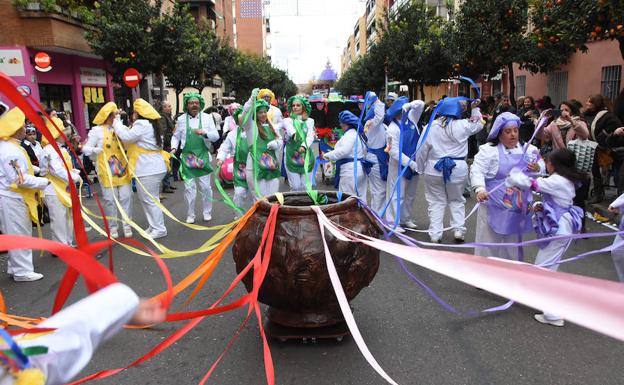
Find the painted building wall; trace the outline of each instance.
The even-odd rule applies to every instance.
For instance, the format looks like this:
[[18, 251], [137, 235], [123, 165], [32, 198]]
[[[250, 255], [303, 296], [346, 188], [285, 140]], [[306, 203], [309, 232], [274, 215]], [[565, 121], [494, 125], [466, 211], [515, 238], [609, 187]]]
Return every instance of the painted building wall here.
[[[0, 46], [0, 62], [6, 52], [16, 51], [21, 54], [23, 76], [11, 76], [19, 86], [27, 86], [31, 91], [32, 96], [37, 102], [41, 100], [40, 85], [60, 85], [69, 86], [71, 91], [71, 109], [73, 121], [81, 135], [85, 134], [90, 125], [87, 115], [85, 101], [85, 87], [92, 88], [103, 88], [104, 97], [105, 101], [113, 100], [113, 92], [112, 79], [109, 73], [105, 73], [104, 77], [86, 77], [87, 71], [100, 74], [106, 70], [106, 64], [100, 59], [91, 58], [55, 52], [48, 50], [43, 51], [50, 55], [52, 70], [45, 73], [35, 70], [32, 59], [39, 50], [22, 46]], [[5, 63], [1, 63], [0, 70], [4, 69]], [[81, 68], [83, 73], [81, 78]]]
[[249, 54], [253, 54], [261, 56], [265, 56], [266, 52], [266, 30], [264, 22], [264, 16], [259, 17], [247, 18], [241, 17], [241, 1], [245, 0], [236, 0], [236, 30], [237, 48], [242, 51]]
[[[561, 67], [560, 71], [565, 71], [568, 73], [567, 84], [567, 92], [566, 99], [576, 99], [583, 102], [591, 95], [601, 93], [602, 68], [608, 66], [620, 66], [624, 67], [624, 61], [621, 55], [617, 41], [598, 41], [587, 43], [589, 50], [586, 54], [579, 52], [572, 55], [568, 64]], [[514, 70], [516, 78], [519, 76], [526, 76], [526, 90], [525, 94], [538, 98], [549, 94], [548, 87], [548, 74], [532, 74], [525, 70], [519, 70], [516, 65]], [[620, 89], [624, 83], [620, 82]], [[624, 68], [622, 74], [624, 74]]]

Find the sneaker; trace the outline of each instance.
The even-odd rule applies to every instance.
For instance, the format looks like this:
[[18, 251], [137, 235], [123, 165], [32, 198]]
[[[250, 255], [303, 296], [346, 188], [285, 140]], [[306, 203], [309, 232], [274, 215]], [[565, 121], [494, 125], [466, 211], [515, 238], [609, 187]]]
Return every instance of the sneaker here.
[[210, 221], [212, 218], [210, 214], [204, 214], [203, 216], [203, 220], [206, 222]]
[[392, 230], [396, 233], [405, 233], [405, 229], [400, 226], [398, 226]]
[[455, 230], [454, 235], [454, 240], [459, 243], [464, 242], [465, 240], [465, 236], [463, 231], [459, 230]]
[[151, 231], [147, 234], [153, 239], [157, 239], [162, 238], [167, 236], [167, 232], [161, 232]]
[[110, 232], [110, 237], [113, 238], [117, 238], [119, 237], [118, 232], [118, 230], [116, 229], [111, 229]]
[[441, 241], [441, 237], [438, 237], [430, 236], [430, 242], [433, 243], [442, 243]]
[[43, 274], [38, 273], [34, 272], [30, 272], [25, 275], [18, 276], [16, 275], [13, 276], [13, 280], [17, 282], [30, 282], [39, 280], [43, 278]]
[[418, 229], [418, 225], [411, 220], [410, 220], [406, 222], [401, 224], [401, 226], [410, 229]]
[[187, 216], [186, 220], [185, 222], [189, 224], [194, 224], [195, 222], [195, 217], [193, 216]]
[[131, 238], [133, 235], [133, 233], [131, 229], [129, 228], [124, 228], [124, 237], [127, 238]]
[[541, 323], [559, 327], [563, 327], [565, 323], [563, 319], [550, 320], [543, 314], [534, 314], [534, 319]]

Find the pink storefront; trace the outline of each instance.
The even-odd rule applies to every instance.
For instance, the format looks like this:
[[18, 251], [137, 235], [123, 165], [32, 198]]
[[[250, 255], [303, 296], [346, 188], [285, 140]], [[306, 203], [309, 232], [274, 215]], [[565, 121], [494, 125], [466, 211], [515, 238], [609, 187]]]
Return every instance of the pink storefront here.
[[[50, 107], [68, 114], [80, 133], [84, 137], [94, 116], [104, 103], [113, 99], [113, 90], [111, 76], [102, 60], [94, 57], [88, 57], [86, 53], [74, 54], [76, 51], [54, 48], [40, 50], [22, 46], [0, 46], [0, 70], [13, 78], [23, 93], [29, 93], [42, 104], [44, 108]], [[41, 72], [35, 62], [35, 55], [41, 52], [47, 54], [50, 58], [50, 69], [46, 72]]]

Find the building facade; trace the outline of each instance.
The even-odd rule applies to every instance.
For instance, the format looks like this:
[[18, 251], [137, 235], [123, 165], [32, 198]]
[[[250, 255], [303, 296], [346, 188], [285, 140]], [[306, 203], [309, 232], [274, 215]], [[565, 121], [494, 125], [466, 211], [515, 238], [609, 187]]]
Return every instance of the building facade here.
[[[179, 0], [188, 4], [191, 13], [199, 23], [204, 18], [208, 23], [209, 27], [213, 29], [218, 37], [227, 41], [230, 46], [245, 53], [265, 57], [267, 53], [267, 34], [270, 30], [269, 19], [266, 14], [264, 4], [261, 0]], [[182, 99], [184, 94], [190, 92], [200, 92], [205, 99], [207, 106], [224, 104], [225, 91], [225, 86], [223, 81], [219, 76], [215, 76], [210, 87], [206, 87], [201, 90], [191, 87], [185, 88], [180, 95], [176, 95], [175, 90], [169, 86], [166, 98], [173, 106], [177, 101], [179, 110], [182, 111]]]
[[75, 14], [59, 12], [52, 13], [42, 11], [37, 3], [33, 3], [25, 8], [19, 8], [10, 0], [0, 0], [0, 17], [3, 21], [3, 32], [0, 36], [0, 70], [14, 79], [23, 95], [30, 95], [45, 107], [65, 112], [73, 121], [81, 135], [85, 134], [98, 110], [106, 101], [113, 100], [113, 83], [107, 64], [99, 57], [93, 54], [84, 37], [87, 26], [82, 23]]
[[558, 70], [548, 73], [532, 74], [525, 70], [521, 70], [515, 66], [514, 71], [516, 91], [516, 97], [529, 95], [538, 99], [547, 94], [551, 97], [553, 104], [557, 105], [563, 100], [576, 99], [583, 102], [592, 94], [601, 94], [614, 101], [622, 86], [622, 68], [624, 64], [617, 41], [593, 41], [587, 43], [588, 53], [577, 52], [570, 56], [569, 62]]

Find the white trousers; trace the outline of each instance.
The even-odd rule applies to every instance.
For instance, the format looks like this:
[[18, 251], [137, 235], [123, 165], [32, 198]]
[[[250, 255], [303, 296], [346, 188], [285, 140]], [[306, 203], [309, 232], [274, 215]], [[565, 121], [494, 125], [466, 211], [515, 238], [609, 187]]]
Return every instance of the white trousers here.
[[73, 222], [70, 209], [64, 206], [57, 197], [56, 195], [47, 195], [44, 199], [49, 212], [52, 240], [67, 245], [72, 245], [73, 241]]
[[251, 201], [249, 191], [247, 188], [242, 187], [238, 186], [234, 186], [234, 193], [233, 202], [239, 207], [244, 210], [248, 210], [251, 206]]
[[[366, 194], [367, 190], [367, 175], [362, 166], [361, 162], [352, 162], [341, 165], [340, 175], [339, 191], [355, 196], [359, 196], [359, 198], [365, 202], [367, 202]], [[354, 171], [353, 167], [354, 163], [357, 163], [357, 193], [356, 190], [356, 186], [354, 180]]]
[[163, 211], [157, 206], [155, 200], [160, 203], [160, 198], [159, 198], [161, 183], [166, 173], [160, 173], [158, 174], [138, 177], [140, 184], [137, 185], [137, 193], [146, 216], [149, 226], [148, 232], [155, 232], [161, 234], [166, 234], [167, 230], [164, 223]]
[[[102, 187], [102, 195], [104, 202], [104, 209], [109, 225], [110, 231], [117, 231], [118, 227], [118, 222], [112, 218], [117, 218], [122, 219], [117, 209], [115, 201], [116, 196], [121, 207], [127, 214], [128, 218], [132, 219], [132, 188], [130, 183], [121, 186], [109, 188], [107, 187]], [[124, 232], [133, 230], [129, 224], [123, 223]]]
[[[416, 192], [418, 184], [419, 175], [413, 175], [411, 179], [407, 179], [402, 177], [400, 189], [400, 202], [401, 210], [399, 218], [399, 225], [414, 220], [412, 212], [416, 196]], [[392, 195], [398, 176], [398, 164], [391, 160], [389, 164], [389, 169], [387, 183], [386, 196], [390, 199], [390, 203], [386, 211], [386, 218], [389, 224], [394, 224], [396, 219], [396, 211], [398, 194], [396, 190]]]
[[[0, 228], [3, 234], [25, 236], [32, 236], [32, 225], [27, 206], [21, 198], [13, 198], [4, 196], [0, 196]], [[32, 256], [32, 250], [28, 249], [23, 249], [19, 250], [12, 250], [7, 253], [9, 254], [7, 273], [17, 276], [21, 276], [26, 275], [34, 271]]]
[[453, 229], [465, 232], [465, 198], [463, 197], [464, 179], [459, 177], [456, 181], [452, 179], [445, 184], [443, 177], [425, 174], [425, 196], [428, 203], [428, 213], [430, 222], [429, 231], [430, 238], [441, 238], [444, 226], [443, 225], [446, 208], [448, 207], [450, 212], [450, 225]]
[[[477, 211], [477, 218], [475, 242], [482, 243], [513, 243], [518, 242], [519, 238], [518, 234], [505, 235], [501, 235], [493, 231], [489, 225], [488, 220], [488, 209], [484, 202], [479, 207]], [[518, 260], [519, 258], [518, 247], [475, 247], [475, 255], [487, 257], [494, 257], [511, 260]]]
[[212, 209], [212, 196], [213, 196], [211, 184], [211, 175], [209, 174], [204, 176], [190, 179], [184, 181], [185, 189], [184, 197], [187, 204], [187, 217], [195, 218], [195, 202], [197, 194], [197, 189], [196, 184], [198, 184], [200, 193], [202, 197], [203, 209], [203, 215], [211, 215]]
[[618, 277], [620, 282], [624, 282], [624, 239], [619, 235], [615, 237], [613, 245], [615, 246], [619, 244], [620, 246], [613, 250], [611, 252], [612, 257]]
[[277, 178], [267, 180], [265, 179], [258, 179], [258, 188], [260, 195], [259, 197], [254, 186], [254, 176], [252, 168], [246, 167], [246, 179], [248, 184], [249, 190], [253, 196], [260, 198], [272, 195], [279, 191], [279, 177]]
[[[380, 213], [383, 209], [385, 205], [386, 201], [386, 181], [381, 178], [380, 169], [379, 165], [377, 162], [377, 157], [373, 154], [374, 160], [374, 164], [368, 176], [368, 187], [370, 192], [371, 200], [370, 206], [375, 212]], [[358, 178], [359, 180], [359, 173]]]
[[306, 180], [310, 180], [313, 186], [317, 185], [316, 184], [315, 178], [312, 172], [305, 174], [297, 174], [299, 173], [289, 171], [287, 167], [286, 170], [288, 181], [291, 191], [306, 191]]
[[[558, 261], [563, 255], [571, 244], [571, 240], [567, 240], [550, 241], [545, 247], [539, 249], [535, 261], [535, 265], [540, 265]], [[566, 213], [561, 218], [558, 223], [559, 224], [559, 228], [556, 234], [557, 236], [573, 234], [572, 221], [570, 214]], [[545, 318], [549, 320], [556, 320], [561, 318], [558, 316], [544, 311]], [[553, 271], [557, 271], [559, 266], [556, 264], [551, 266], [545, 267]]]

